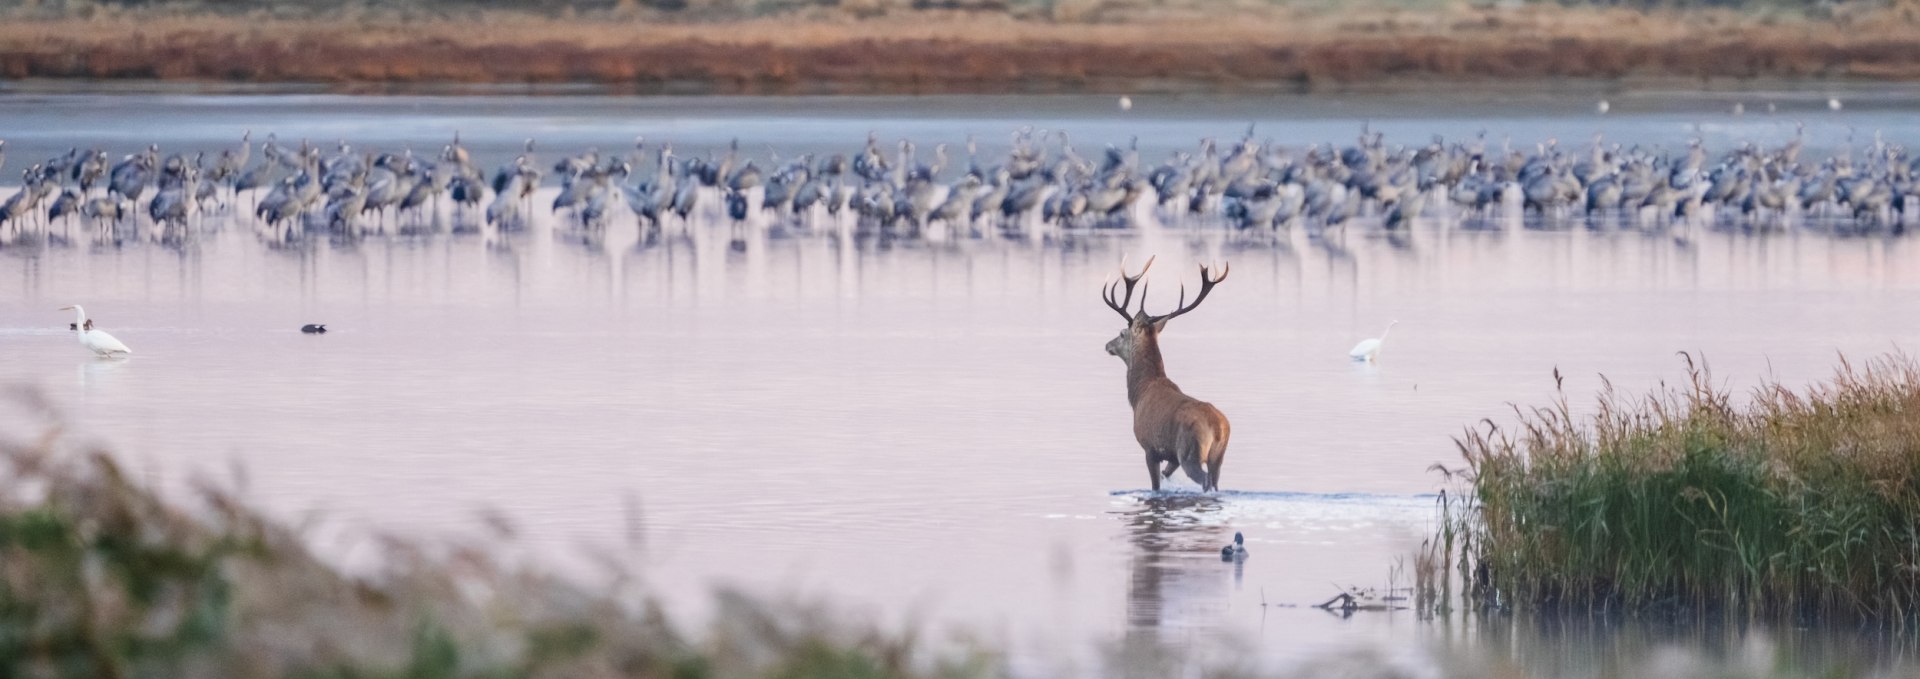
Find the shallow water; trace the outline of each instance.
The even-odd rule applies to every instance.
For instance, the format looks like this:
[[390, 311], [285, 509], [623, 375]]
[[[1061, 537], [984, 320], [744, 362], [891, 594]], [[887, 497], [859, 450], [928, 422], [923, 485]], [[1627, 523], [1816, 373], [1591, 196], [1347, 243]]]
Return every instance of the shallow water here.
[[[884, 618], [980, 630], [1043, 666], [1078, 645], [1152, 642], [1285, 664], [1361, 649], [1458, 644], [1503, 649], [1545, 671], [1573, 676], [1664, 641], [1712, 649], [1715, 638], [1640, 631], [1460, 630], [1400, 612], [1337, 616], [1309, 608], [1347, 584], [1385, 588], [1429, 528], [1442, 479], [1429, 466], [1457, 462], [1450, 437], [1474, 422], [1552, 397], [1556, 368], [1577, 400], [1608, 378], [1625, 391], [1683, 377], [1677, 351], [1704, 352], [1720, 380], [1739, 389], [1767, 376], [1798, 384], [1827, 375], [1839, 354], [1861, 358], [1893, 349], [1920, 332], [1909, 301], [1920, 286], [1920, 252], [1909, 238], [1843, 238], [1805, 229], [1757, 236], [1717, 231], [1465, 230], [1434, 220], [1393, 239], [1366, 228], [1262, 237], [1174, 230], [1066, 235], [1044, 240], [889, 241], [840, 233], [745, 233], [702, 227], [643, 247], [625, 215], [601, 238], [543, 222], [524, 234], [393, 236], [272, 247], [243, 227], [214, 228], [183, 248], [142, 241], [0, 247], [0, 383], [37, 385], [63, 407], [79, 440], [104, 443], [162, 482], [244, 466], [249, 496], [291, 518], [317, 513], [343, 529], [322, 539], [324, 550], [351, 563], [369, 531], [479, 535], [483, 507], [509, 519], [530, 557], [584, 569], [587, 549], [627, 549], [662, 595], [697, 617], [713, 584], [818, 597]], [[0, 99], [12, 159], [77, 144], [209, 144], [245, 128], [351, 139], [363, 146], [446, 139], [459, 126], [475, 148], [506, 149], [531, 132], [557, 153], [597, 143], [616, 149], [640, 132], [698, 149], [735, 134], [783, 147], [853, 149], [871, 127], [922, 139], [1002, 138], [1021, 123], [1085, 129], [1090, 140], [1139, 132], [1168, 147], [1244, 129], [1243, 109], [1186, 108], [1119, 119], [1086, 100], [1036, 100], [1034, 117], [902, 99], [808, 104], [734, 99], [688, 112], [660, 100], [91, 97]], [[1189, 392], [1216, 403], [1235, 424], [1221, 495], [1151, 494], [1130, 430], [1120, 362], [1100, 349], [1119, 324], [1097, 297], [1122, 255], [1160, 257], [1150, 277], [1160, 305], [1200, 260], [1231, 261], [1232, 275], [1199, 311], [1173, 322], [1163, 340], [1170, 374]], [[1445, 117], [1391, 119], [1390, 141], [1489, 127], [1584, 139], [1598, 125], [1625, 140], [1676, 144], [1705, 113], [1659, 109], [1597, 119], [1545, 106], [1501, 121], [1456, 100]], [[1318, 114], [1273, 123], [1282, 143], [1344, 142], [1386, 104], [1319, 105]], [[1910, 655], [1866, 635], [1776, 632], [1808, 664], [1851, 655], [1906, 668]], [[73, 302], [139, 353], [124, 361], [89, 358], [64, 329]], [[1920, 138], [1920, 127], [1888, 106], [1810, 124], [1817, 138], [1842, 141], [1845, 126], [1885, 125], [1888, 138]], [[1344, 352], [1398, 319], [1379, 364], [1353, 364]], [[1792, 122], [1751, 115], [1727, 135], [1784, 140]], [[1252, 559], [1228, 565], [1217, 554], [1236, 530], [1245, 533]], [[150, 132], [170, 115], [196, 121], [176, 131]], [[324, 337], [298, 333], [309, 322], [329, 323]]]

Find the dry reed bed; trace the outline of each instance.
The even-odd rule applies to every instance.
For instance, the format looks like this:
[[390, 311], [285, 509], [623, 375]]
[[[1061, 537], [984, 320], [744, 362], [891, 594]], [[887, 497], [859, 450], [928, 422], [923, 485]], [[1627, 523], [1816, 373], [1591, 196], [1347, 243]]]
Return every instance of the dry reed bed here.
[[1522, 11], [1353, 12], [1333, 16], [1268, 10], [1233, 19], [1178, 14], [1105, 23], [1026, 21], [1006, 16], [929, 12], [861, 20], [809, 16], [679, 24], [632, 19], [568, 19], [492, 14], [456, 19], [285, 19], [177, 15], [15, 20], [0, 24], [0, 77], [198, 81], [408, 84], [447, 83], [588, 83], [631, 92], [768, 93], [920, 93], [1274, 89], [1404, 78], [1489, 79], [1560, 78], [1825, 78], [1920, 79], [1920, 26], [1897, 17], [1774, 21], [1724, 12], [1653, 13], [1539, 8]]
[[1688, 383], [1632, 398], [1605, 386], [1592, 416], [1575, 417], [1563, 396], [1553, 405], [1524, 412], [1515, 428], [1489, 422], [1458, 439], [1469, 487], [1435, 541], [1434, 566], [1461, 568], [1469, 600], [1480, 605], [1581, 613], [1613, 612], [1872, 620], [1909, 625], [1920, 612], [1920, 367], [1904, 355], [1891, 355], [1859, 367], [1844, 362], [1829, 381], [1798, 392], [1777, 384], [1764, 384], [1743, 401], [1713, 384], [1708, 370], [1687, 357]]

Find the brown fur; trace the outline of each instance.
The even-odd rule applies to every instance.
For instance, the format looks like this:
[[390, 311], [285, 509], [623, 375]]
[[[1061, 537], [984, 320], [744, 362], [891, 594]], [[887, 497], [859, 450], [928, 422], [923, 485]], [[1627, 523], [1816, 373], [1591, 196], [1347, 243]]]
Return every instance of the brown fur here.
[[[1143, 450], [1153, 489], [1158, 492], [1161, 480], [1181, 469], [1205, 490], [1217, 490], [1231, 430], [1228, 418], [1211, 404], [1189, 396], [1167, 377], [1159, 344], [1159, 334], [1171, 318], [1198, 306], [1212, 285], [1225, 279], [1225, 273], [1213, 280], [1202, 267], [1202, 276], [1206, 286], [1194, 303], [1163, 316], [1149, 316], [1143, 308], [1128, 318], [1128, 326], [1106, 346], [1108, 352], [1120, 357], [1127, 365], [1128, 401], [1133, 410], [1134, 433]], [[1128, 300], [1139, 275], [1125, 278]], [[1125, 299], [1115, 308], [1124, 315]]]

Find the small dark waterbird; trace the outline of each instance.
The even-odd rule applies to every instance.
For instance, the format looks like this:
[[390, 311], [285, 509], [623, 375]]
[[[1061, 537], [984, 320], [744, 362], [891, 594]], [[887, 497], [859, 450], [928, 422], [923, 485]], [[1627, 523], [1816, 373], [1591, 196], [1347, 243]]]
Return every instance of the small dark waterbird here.
[[1236, 532], [1232, 543], [1221, 548], [1221, 557], [1223, 561], [1230, 562], [1239, 560], [1243, 560], [1247, 557], [1248, 553], [1244, 546], [1244, 540], [1243, 536], [1240, 532]]
[[307, 334], [323, 334], [327, 332], [326, 324], [308, 324], [301, 327], [301, 332]]

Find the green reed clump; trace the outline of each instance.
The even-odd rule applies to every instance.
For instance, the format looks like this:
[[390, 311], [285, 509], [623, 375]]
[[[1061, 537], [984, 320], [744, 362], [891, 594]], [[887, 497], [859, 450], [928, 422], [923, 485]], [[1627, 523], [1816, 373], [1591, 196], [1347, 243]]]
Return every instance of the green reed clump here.
[[1458, 439], [1470, 501], [1443, 521], [1439, 561], [1462, 569], [1468, 596], [1486, 604], [1569, 611], [1720, 612], [1737, 615], [1842, 616], [1911, 621], [1920, 606], [1920, 369], [1905, 355], [1891, 355], [1858, 367], [1844, 361], [1830, 381], [1800, 391], [1765, 383], [1742, 401], [1711, 383], [1709, 369], [1687, 357], [1688, 382], [1635, 397], [1622, 396], [1607, 383], [1591, 416], [1574, 416], [1563, 393], [1554, 405], [1522, 412], [1514, 429], [1488, 423]]

